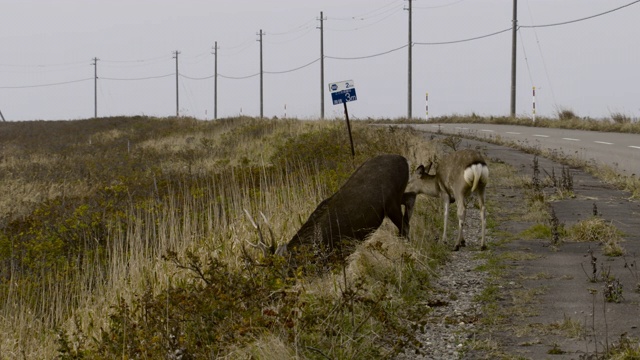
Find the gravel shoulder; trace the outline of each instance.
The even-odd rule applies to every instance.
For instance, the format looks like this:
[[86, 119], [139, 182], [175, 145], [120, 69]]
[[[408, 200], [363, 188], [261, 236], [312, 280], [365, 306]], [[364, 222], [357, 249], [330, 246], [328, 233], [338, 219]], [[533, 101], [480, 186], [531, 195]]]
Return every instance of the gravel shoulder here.
[[[562, 243], [552, 247], [548, 239], [523, 240], [516, 235], [535, 224], [513, 218], [509, 213], [524, 206], [524, 189], [488, 187], [487, 196], [494, 209], [489, 208], [489, 218], [493, 217], [497, 225], [488, 233], [489, 251], [480, 253], [477, 240], [479, 217], [474, 208], [469, 207], [465, 237], [469, 246], [451, 255], [450, 261], [439, 270], [439, 277], [434, 286], [434, 298], [426, 307], [423, 331], [419, 335], [424, 354], [401, 354], [397, 359], [488, 359], [499, 358], [546, 359], [591, 359], [625, 339], [637, 342], [640, 337], [640, 271], [637, 267], [637, 259], [640, 254], [640, 202], [629, 199], [630, 194], [617, 190], [580, 170], [571, 168], [575, 198], [549, 202], [559, 221], [567, 227], [593, 216], [594, 203], [598, 210], [598, 215], [624, 232], [622, 246], [627, 254], [622, 257], [607, 257], [602, 252], [602, 246], [596, 242]], [[491, 161], [507, 163], [523, 175], [532, 176], [534, 156], [511, 148], [464, 139], [461, 147], [481, 147]], [[560, 173], [562, 165], [543, 158], [538, 158], [541, 174]], [[607, 302], [604, 295], [612, 285], [621, 291], [620, 302]], [[499, 264], [500, 272], [485, 271], [487, 263]], [[490, 304], [481, 299], [488, 293], [493, 294]], [[597, 282], [590, 281], [594, 262]]]

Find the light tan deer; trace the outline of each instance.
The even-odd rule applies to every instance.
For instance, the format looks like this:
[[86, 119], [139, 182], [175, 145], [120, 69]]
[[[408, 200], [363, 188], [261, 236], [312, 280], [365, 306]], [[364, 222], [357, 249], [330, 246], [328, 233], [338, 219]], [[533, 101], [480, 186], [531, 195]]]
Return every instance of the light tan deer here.
[[480, 153], [474, 150], [466, 149], [448, 154], [437, 163], [435, 175], [428, 175], [432, 162], [426, 168], [421, 164], [412, 175], [405, 190], [405, 196], [408, 200], [407, 212], [405, 210], [405, 220], [407, 224], [410, 219], [415, 195], [424, 194], [434, 197], [440, 197], [444, 205], [444, 227], [442, 240], [446, 242], [447, 234], [448, 211], [450, 203], [457, 202], [457, 212], [459, 227], [457, 239], [454, 250], [458, 251], [460, 247], [466, 245], [462, 235], [466, 212], [466, 199], [476, 191], [480, 207], [481, 223], [481, 249], [486, 250], [485, 237], [486, 218], [485, 197], [485, 188], [488, 181], [489, 170], [484, 159]]

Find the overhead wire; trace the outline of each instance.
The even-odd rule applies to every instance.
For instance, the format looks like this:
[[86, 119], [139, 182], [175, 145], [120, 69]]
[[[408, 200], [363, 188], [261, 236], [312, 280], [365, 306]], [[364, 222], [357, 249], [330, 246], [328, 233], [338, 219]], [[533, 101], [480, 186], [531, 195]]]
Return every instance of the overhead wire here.
[[419, 6], [413, 5], [412, 8], [415, 9], [431, 9], [448, 7], [454, 5], [458, 4], [466, 0], [459, 0], [447, 4], [428, 6]]
[[180, 77], [191, 80], [205, 80], [210, 79], [214, 77], [215, 77], [215, 75], [211, 75], [203, 77], [193, 77], [182, 74], [179, 74]]
[[270, 37], [271, 36], [281, 36], [306, 30], [310, 27], [315, 28], [315, 24], [311, 24], [311, 23], [315, 23], [316, 19], [314, 18], [304, 23], [289, 30], [281, 32], [269, 32]]
[[319, 61], [321, 59], [319, 58], [316, 59], [306, 64], [292, 69], [281, 71], [264, 71], [265, 74], [281, 74], [293, 72], [307, 67]]
[[520, 43], [522, 48], [526, 66], [530, 82], [533, 87], [536, 84], [533, 80], [532, 74], [529, 63], [523, 36], [521, 31], [518, 31], [518, 35], [520, 36]]
[[290, 42], [295, 41], [301, 38], [306, 36], [309, 33], [315, 29], [315, 26], [311, 27], [309, 27], [306, 31], [298, 36], [295, 37], [290, 39], [279, 41], [262, 40], [264, 41], [264, 42], [272, 44], [281, 44]]
[[[520, 25], [516, 30], [534, 28], [539, 28], [565, 25], [596, 18], [625, 8], [640, 2], [639, 0], [634, 1], [607, 11], [577, 19], [555, 23], [539, 25]], [[358, 21], [376, 17], [393, 10], [396, 11], [371, 24], [364, 26], [366, 27], [377, 23], [402, 10], [392, 8], [398, 1], [392, 1], [383, 6], [362, 15], [360, 19], [353, 17], [348, 19]], [[511, 27], [502, 30], [479, 36], [459, 40], [430, 42], [413, 42], [412, 45], [444, 45], [460, 43], [478, 40], [501, 34], [512, 30]], [[94, 77], [62, 82], [19, 86], [0, 86], [0, 89], [16, 89], [58, 86], [93, 80]], [[343, 60], [357, 60], [378, 57], [406, 48], [408, 43], [399, 47], [370, 55], [351, 57], [325, 56], [326, 59]], [[150, 62], [168, 60], [167, 55], [148, 59], [126, 60], [100, 60], [101, 63], [112, 64], [142, 64]], [[162, 75], [132, 78], [100, 77], [101, 80], [122, 81], [140, 81], [175, 76], [175, 73]], [[83, 64], [85, 61], [56, 64], [40, 65], [14, 65], [0, 64], [0, 66], [11, 67], [51, 67]], [[319, 58], [293, 69], [278, 71], [265, 71], [266, 74], [281, 74], [293, 72], [309, 66], [320, 60]], [[259, 73], [243, 76], [233, 76], [218, 74], [222, 78], [237, 80], [248, 79], [259, 75]], [[219, 48], [224, 49], [233, 49], [243, 47], [238, 53], [243, 51], [250, 46], [253, 41], [248, 41], [236, 46]], [[275, 34], [280, 35], [302, 31], [312, 20], [286, 32]], [[212, 78], [216, 75], [201, 77], [195, 77], [179, 74], [180, 77], [192, 80], [204, 80]], [[539, 50], [542, 56], [539, 39], [536, 32], [536, 38]], [[449, 6], [464, 1], [460, 0], [444, 6]], [[547, 78], [549, 78], [548, 72], [543, 58]], [[378, 14], [365, 17], [364, 15], [378, 13]], [[203, 57], [203, 53], [195, 57]], [[349, 30], [337, 30], [341, 31], [351, 31]]]
[[[397, 6], [401, 4], [396, 0], [394, 0], [380, 7], [374, 9], [370, 11], [364, 13], [360, 15], [348, 17], [333, 17], [329, 18], [332, 20], [345, 21], [349, 21], [358, 20], [360, 21], [375, 17], [380, 15], [375, 15], [367, 16], [367, 15], [376, 13], [378, 11], [388, 7]], [[386, 10], [382, 11], [381, 10], [380, 14], [386, 13], [389, 9]]]
[[356, 31], [370, 27], [379, 23], [404, 10], [403, 6], [393, 9], [390, 10], [396, 10], [392, 12], [374, 22], [361, 26], [357, 26], [352, 28], [344, 29], [334, 28], [329, 26], [329, 27], [325, 26], [324, 28], [325, 30], [334, 31], [346, 32], [347, 31]]
[[88, 78], [68, 81], [63, 82], [51, 83], [33, 85], [11, 86], [0, 86], [0, 89], [21, 89], [30, 88], [47, 87], [58, 86], [76, 83], [92, 80], [94, 80], [93, 76], [92, 78]]
[[225, 75], [218, 73], [218, 76], [222, 78], [236, 80], [241, 80], [251, 78], [260, 75], [260, 73], [257, 73], [245, 76], [231, 76]]
[[640, 0], [636, 0], [631, 2], [613, 9], [596, 14], [589, 16], [577, 19], [566, 21], [555, 23], [546, 24], [540, 25], [521, 25], [518, 27], [525, 28], [537, 28], [550, 27], [570, 24], [587, 20], [595, 18], [617, 11], [635, 4], [640, 2]]
[[[235, 56], [243, 52], [249, 48], [256, 43], [254, 40], [250, 40], [245, 42], [241, 45], [229, 47], [225, 47], [221, 44], [218, 49], [223, 51], [218, 52], [218, 56], [227, 57]], [[239, 47], [240, 49], [234, 52], [230, 53], [225, 53], [226, 50], [238, 49]]]
[[123, 78], [103, 77], [99, 77], [100, 80], [124, 81], [138, 81], [155, 79], [164, 78], [172, 76], [175, 76], [175, 72], [170, 74], [161, 75], [155, 76], [142, 77], [134, 78]]
[[512, 27], [491, 33], [483, 35], [470, 38], [449, 41], [431, 42], [414, 42], [413, 45], [444, 45], [460, 43], [472, 41], [490, 37], [504, 33], [508, 31], [512, 31]]
[[65, 67], [75, 65], [84, 65], [87, 61], [84, 60], [80, 61], [70, 62], [64, 63], [42, 64], [0, 64], [0, 67], [10, 67], [31, 68], [36, 68], [59, 67]]
[[355, 57], [347, 57], [325, 56], [325, 58], [339, 60], [351, 60], [366, 59], [380, 56], [388, 54], [399, 50], [408, 47], [408, 44], [386, 51], [370, 55]]
[[[557, 102], [555, 94], [549, 74], [546, 62], [544, 57], [539, 38], [537, 33], [536, 28], [532, 28], [536, 41], [539, 53], [542, 60], [543, 67], [547, 81], [547, 83], [549, 86], [552, 97], [554, 104], [557, 104]], [[527, 6], [529, 13], [530, 18], [532, 23], [534, 23], [533, 14], [531, 10], [530, 4], [528, 0], [527, 1]]]

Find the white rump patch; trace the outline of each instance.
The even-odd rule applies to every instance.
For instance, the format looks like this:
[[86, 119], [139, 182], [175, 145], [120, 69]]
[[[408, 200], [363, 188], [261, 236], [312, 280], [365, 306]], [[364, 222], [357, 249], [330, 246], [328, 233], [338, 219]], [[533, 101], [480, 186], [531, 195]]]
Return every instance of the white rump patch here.
[[463, 176], [465, 181], [468, 185], [472, 187], [472, 191], [475, 191], [478, 183], [480, 182], [486, 184], [488, 181], [489, 174], [489, 170], [487, 166], [479, 163], [478, 164], [474, 164], [465, 169]]

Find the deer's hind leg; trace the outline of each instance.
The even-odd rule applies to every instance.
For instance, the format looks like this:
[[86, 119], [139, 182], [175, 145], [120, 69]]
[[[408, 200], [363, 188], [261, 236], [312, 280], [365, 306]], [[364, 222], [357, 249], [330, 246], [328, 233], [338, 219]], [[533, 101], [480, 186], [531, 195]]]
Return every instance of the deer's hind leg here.
[[478, 200], [480, 208], [481, 226], [481, 250], [486, 250], [487, 246], [485, 242], [486, 219], [485, 193], [485, 187], [480, 187], [478, 191]]
[[455, 248], [454, 246], [454, 251], [458, 251], [461, 247], [466, 245], [463, 236], [463, 230], [466, 214], [466, 207], [464, 201], [457, 201], [457, 205], [458, 229], [458, 233]]

